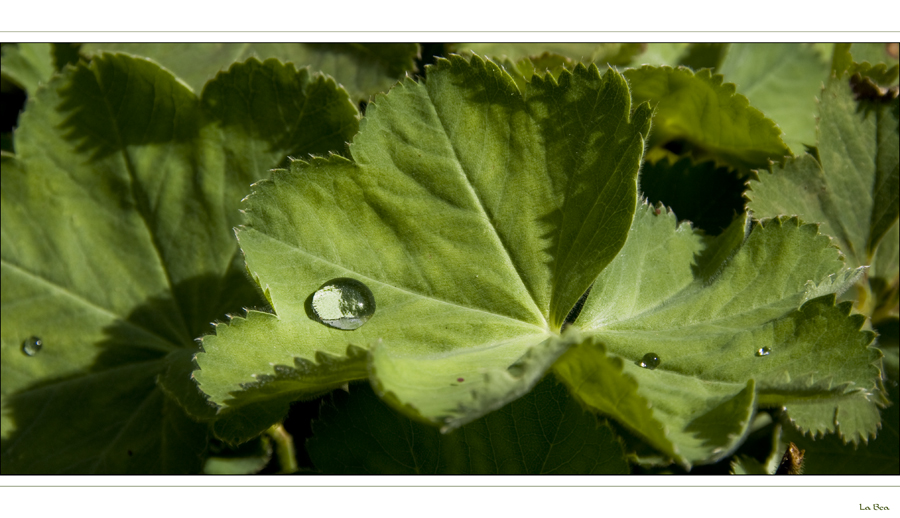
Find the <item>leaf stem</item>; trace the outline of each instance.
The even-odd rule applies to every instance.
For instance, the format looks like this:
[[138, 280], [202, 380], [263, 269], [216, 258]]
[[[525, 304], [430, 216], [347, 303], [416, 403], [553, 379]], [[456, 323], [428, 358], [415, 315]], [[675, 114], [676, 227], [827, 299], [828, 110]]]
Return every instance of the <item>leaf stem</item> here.
[[275, 450], [280, 467], [278, 474], [288, 474], [296, 472], [298, 469], [292, 436], [286, 431], [281, 423], [270, 426], [266, 433], [275, 443]]

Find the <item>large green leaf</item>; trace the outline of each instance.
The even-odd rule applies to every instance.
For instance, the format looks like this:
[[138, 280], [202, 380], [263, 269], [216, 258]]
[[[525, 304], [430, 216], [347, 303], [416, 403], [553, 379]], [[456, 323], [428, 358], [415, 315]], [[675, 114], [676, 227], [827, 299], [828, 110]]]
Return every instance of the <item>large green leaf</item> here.
[[816, 140], [815, 119], [817, 112], [816, 98], [829, 75], [829, 66], [810, 45], [792, 43], [751, 43], [730, 45], [723, 61], [716, 71], [724, 76], [727, 81], [736, 85], [738, 92], [748, 98], [752, 106], [762, 111], [766, 117], [774, 121], [784, 133], [783, 139], [795, 155], [802, 153], [805, 145], [813, 146]]
[[[239, 441], [282, 417], [292, 399], [311, 397], [367, 375], [381, 397], [411, 416], [452, 430], [528, 392], [575, 336], [557, 335], [570, 309], [623, 244], [635, 209], [638, 169], [649, 124], [650, 109], [645, 103], [632, 110], [626, 82], [618, 73], [579, 66], [558, 79], [534, 77], [523, 94], [494, 62], [453, 56], [429, 69], [427, 84], [407, 80], [371, 104], [351, 147], [352, 160], [336, 157], [293, 163], [290, 171], [276, 172], [271, 181], [258, 183], [248, 201], [249, 224], [237, 233], [250, 270], [265, 291], [276, 313], [252, 312], [204, 339], [195, 376], [212, 401], [221, 406], [217, 434]], [[351, 332], [318, 323], [307, 306], [313, 293], [330, 279], [350, 277], [364, 283], [373, 292], [377, 309], [367, 324]], [[236, 410], [254, 408], [255, 423], [225, 417]]]
[[392, 411], [366, 385], [351, 385], [351, 394], [336, 390], [332, 403], [324, 405], [319, 420], [313, 423], [314, 436], [307, 441], [307, 448], [316, 467], [325, 473], [363, 474], [626, 474], [630, 471], [621, 445], [608, 425], [598, 423], [594, 415], [584, 410], [552, 376], [548, 376], [525, 396], [494, 412], [447, 434], [442, 434], [435, 428], [412, 421]]
[[[751, 183], [749, 208], [758, 216], [765, 217], [783, 214], [796, 214], [808, 221], [820, 222], [823, 233], [833, 236], [852, 266], [871, 265], [879, 244], [891, 228], [896, 233], [896, 223], [900, 214], [900, 150], [898, 145], [900, 121], [900, 100], [896, 99], [889, 103], [856, 103], [848, 80], [831, 80], [821, 95], [818, 135], [818, 158], [807, 154], [788, 161], [782, 166], [771, 166], [768, 172], [759, 172], [759, 181]], [[878, 271], [879, 276], [892, 277], [897, 273]]]
[[232, 63], [244, 61], [252, 57], [262, 60], [274, 58], [295, 64], [298, 68], [307, 66], [332, 76], [358, 101], [365, 101], [376, 93], [386, 91], [407, 73], [415, 71], [415, 60], [419, 52], [418, 45], [414, 43], [388, 43], [372, 44], [350, 43], [193, 43], [185, 44], [163, 43], [98, 43], [83, 45], [81, 52], [88, 56], [101, 52], [119, 51], [147, 57], [156, 61], [173, 72], [198, 92], [219, 72], [227, 69]]
[[708, 68], [695, 72], [683, 67], [677, 68], [644, 66], [638, 69], [628, 69], [624, 73], [631, 87], [634, 102], [648, 101], [655, 106], [650, 146], [659, 146], [678, 141], [689, 147], [697, 158], [712, 158], [740, 168], [764, 167], [770, 160], [780, 160], [791, 152], [782, 140], [779, 128], [756, 108], [750, 106], [746, 96], [736, 93], [734, 84], [723, 82], [723, 75], [713, 75]]
[[[833, 306], [833, 293], [845, 289], [861, 275], [861, 270], [841, 270], [840, 253], [811, 225], [802, 225], [795, 219], [774, 219], [755, 225], [745, 238], [746, 217], [739, 218], [719, 238], [702, 238], [686, 224], [676, 226], [675, 215], [645, 204], [638, 210], [626, 244], [612, 263], [599, 275], [576, 323], [590, 338], [567, 352], [554, 368], [582, 402], [614, 418], [661, 451], [685, 465], [715, 461], [730, 453], [743, 439], [756, 404], [788, 407], [789, 412], [811, 412], [810, 419], [830, 414], [833, 431], [835, 411], [861, 414], [875, 412], [876, 422], [842, 423], [841, 431], [848, 440], [858, 441], [876, 432], [881, 352], [868, 347], [874, 333], [859, 331], [863, 318], [848, 317], [849, 305]], [[655, 369], [641, 368], [647, 353], [655, 353], [661, 361]], [[808, 410], [809, 401], [822, 402], [821, 408]], [[798, 418], [798, 424], [808, 429], [812, 425]]]
[[[3, 154], [2, 199], [2, 337], [3, 471], [20, 472], [195, 472], [200, 470], [208, 426], [188, 419], [185, 409], [196, 417], [211, 417], [214, 412], [190, 380], [191, 358], [197, 347], [193, 339], [209, 330], [209, 322], [247, 305], [264, 304], [243, 270], [232, 228], [242, 221], [237, 208], [249, 185], [288, 154], [341, 148], [357, 127], [356, 108], [332, 80], [273, 61], [239, 63], [211, 83], [200, 99], [181, 82], [149, 60], [105, 54], [55, 77], [29, 101], [15, 136], [17, 156]], [[327, 108], [344, 116], [306, 118], [302, 107], [307, 103]], [[44, 346], [37, 355], [23, 355], [23, 343], [31, 336], [40, 337]]]

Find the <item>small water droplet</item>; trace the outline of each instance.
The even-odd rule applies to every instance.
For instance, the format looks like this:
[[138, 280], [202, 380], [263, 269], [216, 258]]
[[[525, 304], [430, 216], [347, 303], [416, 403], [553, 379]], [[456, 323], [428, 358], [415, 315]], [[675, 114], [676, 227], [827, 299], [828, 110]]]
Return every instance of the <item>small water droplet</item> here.
[[368, 287], [361, 282], [350, 278], [336, 278], [322, 285], [312, 296], [312, 309], [319, 321], [328, 326], [344, 330], [354, 330], [365, 324], [374, 313], [376, 307], [374, 295]]
[[769, 355], [771, 351], [769, 347], [761, 347], [763, 348], [759, 348], [756, 352], [755, 355], [759, 357]]
[[656, 353], [646, 353], [643, 357], [638, 363], [637, 361], [638, 366], [652, 370], [656, 368], [660, 364], [660, 359]]
[[42, 340], [36, 336], [32, 336], [24, 340], [22, 344], [22, 351], [25, 355], [30, 356], [34, 356], [40, 352], [43, 346]]

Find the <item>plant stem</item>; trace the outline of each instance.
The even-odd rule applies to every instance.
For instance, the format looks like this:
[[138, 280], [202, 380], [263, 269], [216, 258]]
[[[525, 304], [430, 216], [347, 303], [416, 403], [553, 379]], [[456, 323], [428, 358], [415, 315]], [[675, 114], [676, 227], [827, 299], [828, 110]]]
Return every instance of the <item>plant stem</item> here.
[[294, 448], [292, 436], [286, 431], [281, 423], [277, 423], [269, 428], [265, 433], [272, 439], [275, 444], [275, 450], [281, 470], [277, 474], [288, 474], [296, 472], [298, 468]]

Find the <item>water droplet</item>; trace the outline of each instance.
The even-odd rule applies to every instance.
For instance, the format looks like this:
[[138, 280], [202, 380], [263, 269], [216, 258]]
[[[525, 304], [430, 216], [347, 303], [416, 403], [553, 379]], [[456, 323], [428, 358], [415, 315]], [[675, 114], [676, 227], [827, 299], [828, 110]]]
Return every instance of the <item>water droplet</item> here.
[[636, 366], [652, 370], [659, 366], [659, 356], [656, 355], [656, 353], [646, 353], [641, 360], [642, 361], [634, 362], [638, 365]]
[[25, 355], [30, 356], [34, 356], [40, 352], [43, 346], [42, 340], [36, 336], [32, 336], [24, 340], [22, 344], [22, 351]]
[[652, 370], [656, 368], [660, 364], [660, 359], [656, 353], [646, 353], [643, 357], [639, 363], [638, 361], [638, 366]]
[[763, 348], [759, 348], [756, 352], [755, 355], [759, 357], [769, 355], [771, 351], [769, 347], [761, 347]]
[[343, 330], [354, 330], [365, 324], [374, 313], [376, 308], [375, 299], [370, 289], [362, 283], [354, 279], [348, 278], [336, 278], [322, 285], [312, 296], [312, 309], [319, 321], [326, 325]]

